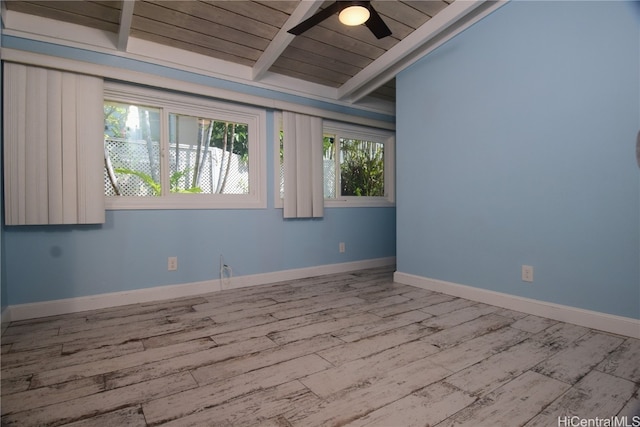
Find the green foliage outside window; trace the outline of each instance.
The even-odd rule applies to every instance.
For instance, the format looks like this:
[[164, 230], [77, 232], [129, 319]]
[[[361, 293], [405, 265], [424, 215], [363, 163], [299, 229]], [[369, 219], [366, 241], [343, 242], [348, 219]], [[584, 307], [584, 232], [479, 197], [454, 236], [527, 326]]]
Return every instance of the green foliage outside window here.
[[340, 147], [341, 151], [340, 178], [341, 196], [384, 196], [384, 148], [383, 144], [374, 142], [349, 139], [341, 139]]

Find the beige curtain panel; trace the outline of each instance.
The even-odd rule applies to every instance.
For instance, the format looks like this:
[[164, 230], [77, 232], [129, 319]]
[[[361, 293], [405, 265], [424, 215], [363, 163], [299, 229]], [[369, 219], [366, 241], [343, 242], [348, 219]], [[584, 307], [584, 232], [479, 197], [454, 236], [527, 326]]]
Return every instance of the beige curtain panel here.
[[284, 182], [284, 218], [314, 218], [323, 217], [324, 209], [323, 178], [323, 135], [322, 118], [284, 111], [283, 116]]
[[6, 225], [76, 224], [104, 223], [105, 217], [103, 170], [104, 152], [103, 117], [103, 82], [101, 78], [13, 63], [4, 63], [4, 160], [5, 220]]

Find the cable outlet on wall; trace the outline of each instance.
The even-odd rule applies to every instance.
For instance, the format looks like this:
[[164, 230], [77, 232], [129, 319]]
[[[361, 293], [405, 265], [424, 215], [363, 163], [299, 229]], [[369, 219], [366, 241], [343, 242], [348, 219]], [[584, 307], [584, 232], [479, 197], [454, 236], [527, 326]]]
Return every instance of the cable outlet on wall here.
[[527, 282], [533, 282], [533, 266], [526, 265], [522, 265], [522, 281]]
[[339, 245], [339, 251], [340, 253], [344, 253], [346, 250], [345, 244], [344, 242], [340, 242]]
[[170, 271], [174, 271], [178, 269], [178, 261], [177, 257], [168, 257], [168, 270]]

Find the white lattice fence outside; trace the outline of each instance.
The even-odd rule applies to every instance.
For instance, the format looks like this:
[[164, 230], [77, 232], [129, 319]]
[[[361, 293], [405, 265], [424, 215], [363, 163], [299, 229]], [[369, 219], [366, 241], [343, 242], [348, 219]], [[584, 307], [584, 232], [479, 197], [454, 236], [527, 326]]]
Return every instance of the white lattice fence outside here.
[[[199, 188], [201, 193], [208, 194], [222, 193], [227, 194], [247, 194], [249, 190], [248, 164], [239, 155], [227, 152], [215, 147], [208, 147], [198, 154], [196, 146], [181, 144], [171, 144], [169, 148], [169, 160], [170, 176], [174, 176], [171, 183], [171, 192], [191, 189], [195, 187]], [[115, 173], [117, 187], [121, 196], [149, 196], [158, 195], [154, 188], [160, 182], [159, 145], [157, 141], [148, 142], [143, 140], [131, 141], [112, 138], [105, 140], [105, 155], [109, 160]], [[105, 164], [104, 176], [105, 196], [118, 196], [111, 181]]]
[[331, 159], [323, 159], [324, 175], [324, 198], [336, 198], [336, 179], [335, 162]]

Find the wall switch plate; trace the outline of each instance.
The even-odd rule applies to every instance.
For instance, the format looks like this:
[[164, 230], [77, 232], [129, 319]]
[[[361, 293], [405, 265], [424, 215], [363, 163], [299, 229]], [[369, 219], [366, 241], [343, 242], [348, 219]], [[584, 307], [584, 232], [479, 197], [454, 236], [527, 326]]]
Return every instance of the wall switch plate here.
[[533, 267], [531, 266], [526, 265], [522, 265], [522, 281], [529, 282], [533, 282]]
[[178, 269], [178, 262], [177, 257], [169, 257], [168, 260], [168, 270], [170, 271], [174, 271]]

